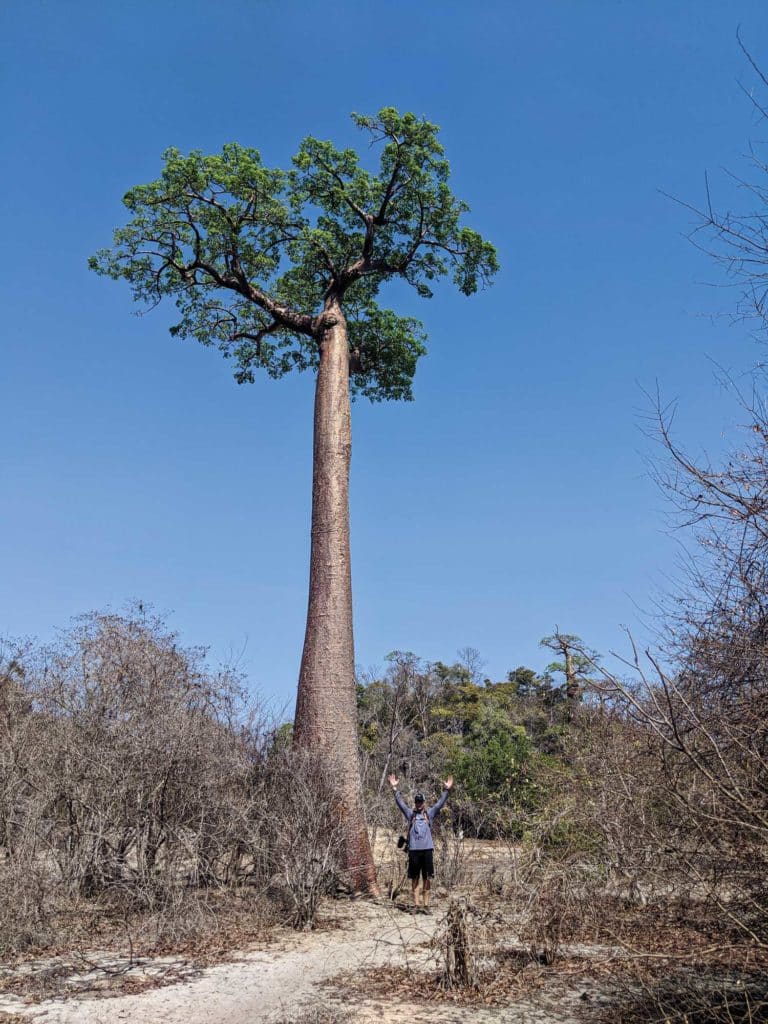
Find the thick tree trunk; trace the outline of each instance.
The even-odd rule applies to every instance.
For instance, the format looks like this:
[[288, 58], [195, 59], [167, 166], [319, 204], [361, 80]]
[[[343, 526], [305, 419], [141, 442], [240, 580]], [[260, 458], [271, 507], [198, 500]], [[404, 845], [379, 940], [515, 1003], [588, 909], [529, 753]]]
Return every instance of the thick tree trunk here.
[[344, 829], [344, 861], [355, 890], [376, 892], [375, 870], [364, 816], [359, 763], [353, 641], [349, 515], [349, 476], [351, 452], [351, 422], [349, 388], [349, 353], [346, 324], [339, 305], [329, 308], [337, 323], [325, 331], [317, 377], [314, 420], [313, 485], [309, 598], [306, 631], [299, 681], [295, 721], [295, 740], [300, 746], [323, 752], [337, 779], [340, 811]]
[[566, 690], [566, 694], [569, 716], [573, 714], [574, 710], [580, 699], [580, 688], [575, 669], [574, 664], [573, 656], [569, 648], [564, 648], [565, 664]]

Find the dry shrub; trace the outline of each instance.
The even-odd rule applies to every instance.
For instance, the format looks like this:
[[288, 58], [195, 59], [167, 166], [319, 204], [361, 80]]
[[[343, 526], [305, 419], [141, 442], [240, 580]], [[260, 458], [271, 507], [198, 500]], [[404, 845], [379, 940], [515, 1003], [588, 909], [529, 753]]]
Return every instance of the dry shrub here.
[[[768, 733], [761, 702], [731, 687], [718, 691], [713, 672], [706, 692], [683, 671], [673, 677], [660, 670], [656, 680], [644, 679], [633, 687], [613, 677], [606, 679], [602, 693], [610, 696], [611, 706], [584, 711], [578, 738], [579, 781], [570, 812], [572, 827], [592, 837], [587, 856], [605, 877], [604, 905], [632, 907], [637, 919], [669, 918], [671, 910], [684, 928], [712, 940], [708, 944], [744, 961], [768, 953], [768, 790], [762, 752]], [[647, 933], [657, 952], [663, 935]], [[612, 926], [620, 933], [620, 920]]]
[[268, 761], [269, 780], [272, 802], [264, 814], [271, 845], [271, 859], [289, 900], [291, 923], [294, 928], [308, 930], [315, 926], [320, 897], [335, 890], [339, 880], [343, 822], [333, 781], [324, 762], [312, 752], [299, 749], [283, 749]]
[[483, 890], [489, 895], [495, 897], [501, 897], [508, 891], [509, 883], [509, 875], [506, 867], [491, 860], [485, 867], [481, 875], [481, 882]]
[[536, 892], [528, 925], [535, 947], [546, 958], [565, 942], [591, 938], [620, 944], [628, 955], [616, 968], [627, 976], [669, 957], [668, 972], [677, 987], [655, 986], [620, 1020], [753, 1020], [765, 1013], [761, 994], [752, 988], [746, 996], [723, 979], [723, 971], [745, 971], [768, 964], [768, 604], [768, 423], [757, 423], [755, 446], [722, 472], [700, 471], [677, 452], [679, 475], [672, 480], [678, 499], [705, 532], [705, 556], [691, 593], [677, 601], [663, 663], [654, 655], [633, 653], [627, 664], [629, 679], [603, 670], [584, 693], [584, 703], [572, 719], [565, 749], [570, 771], [569, 784], [554, 790], [537, 829], [528, 832], [535, 863], [528, 880]]
[[202, 651], [182, 648], [163, 623], [139, 605], [124, 615], [86, 615], [55, 644], [45, 648], [7, 644], [0, 654], [0, 898], [0, 948], [10, 952], [64, 937], [77, 915], [92, 914], [160, 946], [219, 927], [221, 894], [269, 894], [279, 877], [291, 894], [290, 920], [304, 928], [314, 922], [319, 894], [327, 890], [334, 870], [337, 832], [322, 768], [283, 749], [273, 724], [249, 703], [237, 675], [207, 670]]
[[7, 859], [5, 863], [0, 865], [0, 955], [46, 945], [53, 937], [55, 912], [49, 880], [39, 864], [22, 864], [16, 859]]
[[450, 891], [460, 886], [467, 876], [467, 857], [465, 840], [463, 831], [453, 828], [449, 821], [442, 824], [436, 832], [436, 848], [438, 871], [438, 876], [441, 883]]
[[765, 974], [677, 969], [635, 978], [623, 990], [598, 1016], [599, 1024], [764, 1024], [768, 1019], [768, 983]]
[[561, 950], [569, 907], [569, 893], [565, 876], [559, 873], [553, 874], [536, 888], [528, 904], [525, 922], [521, 928], [521, 938], [529, 943], [530, 950], [532, 957], [549, 966], [555, 963]]
[[[507, 916], [513, 918], [517, 939], [525, 946], [532, 961], [545, 966], [555, 965], [565, 956], [564, 946], [578, 941], [593, 940], [599, 932], [599, 922], [604, 914], [604, 875], [597, 869], [591, 854], [573, 849], [570, 844], [554, 849], [548, 846], [547, 829], [532, 827], [527, 845], [516, 853], [513, 872], [502, 877], [502, 905]], [[562, 824], [562, 820], [555, 816], [551, 824], [556, 828]]]
[[408, 856], [397, 845], [397, 837], [386, 830], [382, 842], [384, 850], [377, 860], [377, 876], [381, 892], [384, 896], [393, 901], [409, 887], [407, 876]]
[[443, 988], [476, 991], [479, 987], [479, 978], [476, 958], [474, 933], [471, 911], [465, 899], [455, 898], [450, 901], [443, 925], [435, 940], [436, 944], [441, 951], [443, 963], [439, 982]]
[[14, 801], [6, 804], [5, 832], [8, 855], [32, 863], [41, 858], [53, 869], [59, 887], [70, 896], [92, 896], [113, 889], [123, 898], [131, 890], [137, 903], [151, 907], [184, 874], [191, 884], [228, 883], [243, 869], [244, 820], [253, 804], [252, 771], [262, 755], [265, 736], [258, 723], [245, 717], [245, 703], [236, 678], [226, 673], [211, 676], [203, 669], [202, 652], [182, 650], [158, 621], [139, 614], [132, 617], [88, 615], [60, 643], [29, 658], [25, 668], [23, 709], [15, 728], [8, 731]]

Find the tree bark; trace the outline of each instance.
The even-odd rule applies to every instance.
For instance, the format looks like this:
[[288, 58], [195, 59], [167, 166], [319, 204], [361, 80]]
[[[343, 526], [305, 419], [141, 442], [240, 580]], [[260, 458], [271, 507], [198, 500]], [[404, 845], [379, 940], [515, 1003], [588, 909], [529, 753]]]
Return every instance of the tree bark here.
[[565, 661], [566, 695], [569, 716], [572, 715], [574, 710], [580, 699], [580, 688], [574, 665], [573, 655], [569, 647], [563, 647]]
[[351, 418], [349, 388], [349, 352], [346, 323], [339, 303], [331, 299], [326, 309], [336, 322], [323, 333], [315, 393], [312, 514], [309, 595], [306, 631], [299, 680], [294, 731], [296, 744], [323, 753], [337, 779], [340, 817], [343, 821], [345, 866], [355, 891], [377, 892], [376, 875], [364, 814], [359, 759], [354, 664], [349, 515], [349, 478], [351, 454]]

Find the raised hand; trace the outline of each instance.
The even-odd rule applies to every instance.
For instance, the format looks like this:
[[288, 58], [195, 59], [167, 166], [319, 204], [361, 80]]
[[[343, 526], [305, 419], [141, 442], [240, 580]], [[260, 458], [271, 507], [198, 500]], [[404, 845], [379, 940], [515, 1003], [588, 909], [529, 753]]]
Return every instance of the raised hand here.
[[390, 774], [388, 777], [389, 782], [393, 788], [396, 788], [398, 784], [398, 779], [394, 774]]
[[453, 777], [449, 775], [443, 784], [445, 789], [451, 790], [453, 783]]

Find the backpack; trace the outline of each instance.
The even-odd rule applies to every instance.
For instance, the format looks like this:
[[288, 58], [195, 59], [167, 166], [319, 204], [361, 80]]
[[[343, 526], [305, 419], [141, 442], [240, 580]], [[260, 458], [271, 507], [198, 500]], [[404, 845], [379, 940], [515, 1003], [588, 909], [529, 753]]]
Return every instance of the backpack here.
[[420, 812], [414, 811], [408, 825], [407, 835], [399, 835], [397, 842], [398, 848], [402, 849], [404, 853], [408, 853], [410, 848], [410, 836], [414, 821], [418, 813], [423, 816], [429, 828], [431, 825], [428, 812], [426, 809]]

